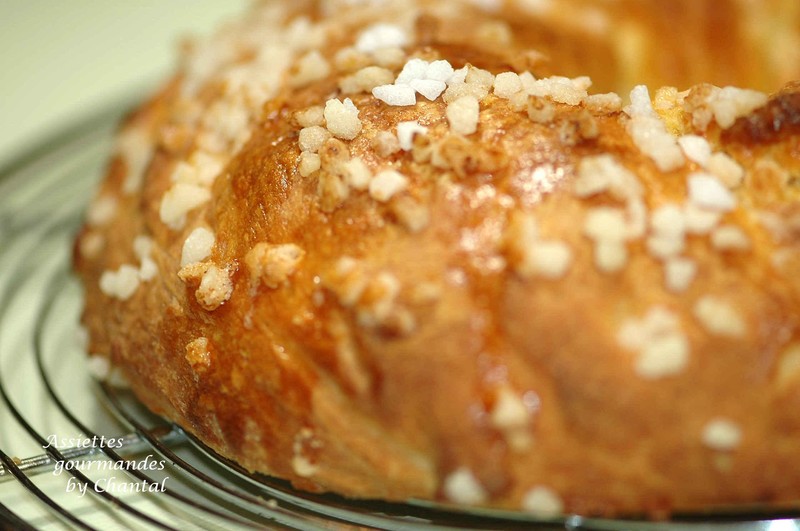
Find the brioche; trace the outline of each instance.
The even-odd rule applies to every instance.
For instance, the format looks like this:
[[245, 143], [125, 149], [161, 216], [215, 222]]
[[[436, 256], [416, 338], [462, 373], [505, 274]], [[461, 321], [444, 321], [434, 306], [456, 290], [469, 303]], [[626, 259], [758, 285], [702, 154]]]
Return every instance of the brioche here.
[[730, 507], [795, 508], [800, 504], [800, 89], [800, 9], [796, 2], [704, 1], [331, 1], [265, 2], [208, 38], [186, 42], [179, 73], [124, 121], [108, 168], [75, 243], [75, 267], [85, 289], [84, 324], [89, 332], [93, 364], [123, 376], [143, 403], [250, 470], [289, 479], [298, 489], [385, 500], [430, 499], [461, 506], [495, 507], [543, 515], [656, 515]]

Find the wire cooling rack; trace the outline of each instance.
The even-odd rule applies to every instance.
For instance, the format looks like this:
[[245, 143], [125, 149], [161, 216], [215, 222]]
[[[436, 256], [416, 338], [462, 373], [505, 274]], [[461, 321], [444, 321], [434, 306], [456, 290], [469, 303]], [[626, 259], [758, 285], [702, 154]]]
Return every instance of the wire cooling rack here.
[[277, 528], [300, 529], [520, 529], [543, 528], [614, 530], [733, 529], [752, 531], [800, 531], [800, 519], [795, 515], [695, 515], [669, 522], [587, 519], [575, 515], [544, 522], [519, 513], [491, 511], [461, 512], [422, 502], [403, 504], [356, 502], [331, 495], [314, 495], [297, 491], [281, 480], [250, 474], [174, 426], [146, 411], [128, 391], [91, 380], [77, 325], [82, 303], [80, 289], [70, 272], [72, 241], [91, 191], [100, 176], [110, 148], [111, 132], [120, 115], [121, 105], [52, 138], [8, 168], [0, 177], [0, 528], [31, 529], [221, 529]]

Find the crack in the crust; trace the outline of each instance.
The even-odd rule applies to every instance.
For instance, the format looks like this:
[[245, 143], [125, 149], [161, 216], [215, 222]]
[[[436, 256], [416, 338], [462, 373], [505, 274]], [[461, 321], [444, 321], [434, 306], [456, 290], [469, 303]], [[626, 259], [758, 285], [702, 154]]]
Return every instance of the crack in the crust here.
[[777, 142], [789, 135], [800, 133], [800, 86], [793, 84], [786, 87], [784, 92], [779, 93], [769, 100], [767, 104], [748, 115], [739, 119], [733, 126], [724, 133], [724, 140], [736, 143], [750, 143], [763, 144]]

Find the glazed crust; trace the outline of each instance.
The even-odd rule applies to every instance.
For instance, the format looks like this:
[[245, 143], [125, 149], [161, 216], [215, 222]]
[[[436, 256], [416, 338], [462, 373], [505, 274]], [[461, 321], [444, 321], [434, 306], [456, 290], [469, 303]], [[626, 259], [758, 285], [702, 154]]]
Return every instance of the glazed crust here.
[[[612, 44], [510, 6], [490, 15], [456, 2], [406, 7], [336, 9], [337, 18], [328, 17], [329, 5], [300, 8], [326, 36], [321, 54], [331, 70], [307, 83], [292, 82], [305, 51], [295, 53], [272, 95], [252, 113], [213, 155], [221, 164], [206, 201], [187, 211], [182, 225], [164, 223], [164, 197], [175, 185], [176, 167], [201, 149], [211, 153], [208, 120], [218, 103], [230, 104], [232, 79], [207, 78], [187, 97], [192, 65], [128, 118], [122, 132], [141, 131], [152, 143], [140, 187], [124, 192], [136, 164], [126, 147], [113, 159], [76, 245], [75, 264], [86, 290], [84, 321], [91, 335], [91, 352], [108, 357], [144, 403], [246, 468], [291, 480], [298, 488], [380, 499], [428, 498], [516, 509], [610, 515], [696, 510], [744, 504], [784, 506], [800, 502], [800, 362], [800, 135], [800, 92], [794, 84], [735, 115], [732, 124], [708, 110], [715, 88], [704, 84], [682, 93], [665, 89], [656, 94], [656, 117], [673, 140], [691, 133], [744, 172], [725, 188], [736, 206], [718, 211], [714, 229], [682, 232], [679, 252], [654, 251], [659, 206], [688, 204], [692, 175], [715, 173], [689, 157], [667, 170], [631, 131], [637, 115], [609, 98], [563, 103], [554, 95], [503, 97], [496, 83], [479, 100], [477, 132], [458, 135], [448, 114], [447, 94], [407, 106], [388, 105], [367, 90], [343, 94], [342, 80], [354, 72], [340, 53], [377, 20], [400, 21], [411, 35], [399, 64], [386, 68], [395, 76], [410, 57], [448, 61], [455, 70], [467, 65], [496, 74], [531, 70], [534, 76], [573, 75], [584, 57], [570, 58], [518, 22], [527, 19], [565, 40], [597, 39], [611, 56]], [[347, 97], [356, 105], [361, 129], [353, 138], [325, 138], [317, 148], [319, 169], [300, 169], [302, 111]], [[624, 338], [626, 325], [642, 332], [653, 309], [663, 312], [668, 336], [686, 347], [669, 368], [642, 368], [645, 346]], [[620, 191], [577, 192], [586, 163], [606, 154], [636, 178]], [[621, 242], [587, 228], [587, 219], [604, 207], [628, 215], [637, 204], [646, 210], [642, 232]], [[407, 186], [383, 201], [380, 188], [355, 186], [341, 165], [360, 158], [373, 177], [390, 168], [407, 178]], [[735, 80], [761, 88], [782, 78], [703, 51], [706, 60], [719, 66], [707, 80], [724, 84], [727, 68]], [[158, 268], [152, 279], [141, 274], [127, 298], [102, 283], [103, 274], [145, 262], [144, 255]], [[200, 226], [215, 236], [209, 255], [187, 269], [180, 263], [185, 240]], [[638, 71], [644, 78], [686, 87], [698, 80], [681, 68]], [[385, 134], [408, 120], [428, 129], [394, 151]], [[679, 256], [694, 264], [689, 284], [675, 290], [668, 270]], [[507, 43], [469, 42], [462, 36], [481, 32]], [[621, 67], [611, 76], [598, 75], [600, 87], [617, 88]], [[656, 11], [648, 11], [635, 30], [647, 31]], [[693, 58], [676, 50], [672, 64], [689, 64]], [[605, 267], [601, 247], [623, 265]], [[148, 251], [134, 252], [134, 240], [146, 236]], [[737, 10], [737, 3], [722, 3], [719, 16]], [[112, 197], [114, 215], [96, 213]], [[290, 253], [286, 264], [263, 250]], [[296, 13], [269, 14], [282, 24]], [[206, 276], [210, 267], [223, 275], [220, 282]], [[531, 248], [553, 258], [539, 263]]]

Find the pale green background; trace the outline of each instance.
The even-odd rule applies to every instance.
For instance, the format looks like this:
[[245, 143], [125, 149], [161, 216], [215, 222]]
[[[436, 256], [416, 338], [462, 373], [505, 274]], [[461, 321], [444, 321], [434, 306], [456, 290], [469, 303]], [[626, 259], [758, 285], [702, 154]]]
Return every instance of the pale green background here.
[[176, 62], [176, 49], [181, 36], [192, 33], [207, 33], [218, 23], [241, 11], [249, 3], [245, 0], [0, 0], [0, 168], [46, 135], [90, 115], [112, 102], [137, 93], [145, 93]]

